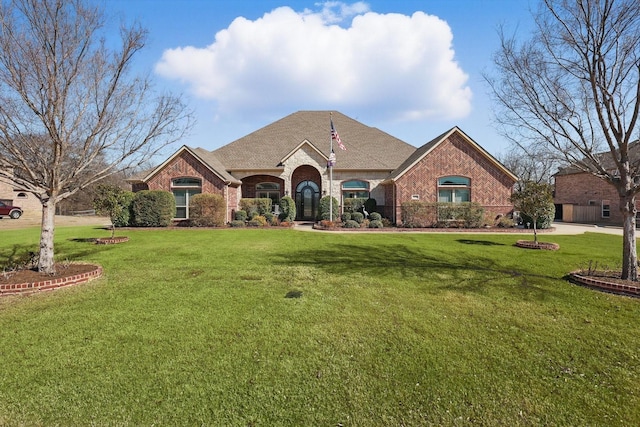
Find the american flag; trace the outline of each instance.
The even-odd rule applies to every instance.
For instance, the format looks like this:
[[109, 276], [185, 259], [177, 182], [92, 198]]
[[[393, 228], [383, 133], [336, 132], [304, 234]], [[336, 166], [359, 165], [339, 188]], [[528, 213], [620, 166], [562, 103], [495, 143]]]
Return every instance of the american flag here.
[[342, 142], [339, 135], [335, 129], [331, 118], [330, 122], [331, 124], [331, 138], [336, 141], [341, 150], [346, 150], [346, 148]]

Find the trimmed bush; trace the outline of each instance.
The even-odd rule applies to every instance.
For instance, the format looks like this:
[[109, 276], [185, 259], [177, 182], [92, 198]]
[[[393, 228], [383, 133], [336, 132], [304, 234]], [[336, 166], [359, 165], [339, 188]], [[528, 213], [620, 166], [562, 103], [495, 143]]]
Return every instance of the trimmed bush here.
[[265, 217], [260, 215], [257, 215], [252, 219], [248, 221], [247, 225], [251, 227], [263, 227], [267, 225], [267, 221]]
[[279, 203], [280, 207], [280, 213], [279, 217], [280, 221], [289, 223], [294, 221], [296, 216], [296, 209], [295, 202], [290, 196], [286, 196], [281, 198]]
[[93, 201], [94, 208], [98, 214], [104, 215], [108, 215], [114, 227], [123, 227], [129, 225], [131, 217], [131, 205], [135, 195], [133, 192], [124, 190], [118, 186], [105, 184], [99, 184], [97, 188], [96, 194]]
[[383, 222], [380, 220], [371, 220], [369, 223], [368, 227], [371, 228], [384, 228]]
[[248, 216], [246, 211], [242, 210], [237, 210], [234, 215], [234, 219], [238, 221], [246, 221]]
[[218, 194], [206, 194], [202, 193], [193, 196], [190, 201], [190, 206], [189, 215], [192, 225], [198, 227], [216, 227], [224, 225], [226, 214], [226, 203], [224, 197]]
[[351, 219], [355, 221], [359, 224], [361, 224], [362, 223], [364, 219], [364, 215], [360, 212], [353, 212], [351, 215]]
[[245, 225], [245, 221], [243, 220], [234, 220], [229, 223], [230, 227], [239, 228], [244, 227]]
[[376, 212], [377, 208], [377, 203], [376, 199], [372, 198], [368, 198], [364, 203], [365, 210], [370, 214], [368, 215], [370, 215]]
[[345, 222], [344, 221], [343, 228], [360, 228], [360, 224], [357, 222], [353, 220], [349, 220]]
[[320, 199], [318, 209], [318, 217], [322, 220], [330, 220], [330, 206], [332, 203], [332, 208], [333, 213], [332, 218], [334, 220], [339, 218], [339, 206], [338, 201], [330, 196], [325, 196]]
[[367, 199], [363, 198], [345, 198], [343, 202], [344, 204], [343, 208], [344, 212], [349, 212], [351, 213], [356, 212], [360, 212], [362, 211], [362, 207], [364, 206]]
[[239, 206], [248, 213], [250, 219], [252, 217], [252, 213], [256, 211], [258, 215], [263, 215], [272, 212], [272, 200], [269, 198], [244, 198], [240, 200]]
[[351, 214], [351, 212], [348, 212], [346, 211], [341, 214], [341, 221], [344, 222], [345, 222], [352, 219]]
[[139, 227], [165, 227], [169, 226], [176, 212], [175, 198], [171, 192], [159, 190], [143, 190], [135, 193], [132, 203], [132, 212], [133, 214], [132, 225]]
[[403, 227], [409, 228], [424, 227], [440, 227], [479, 228], [483, 225], [484, 210], [478, 203], [428, 203], [416, 201], [402, 203], [402, 217]]
[[370, 212], [369, 219], [372, 221], [380, 221], [382, 218], [381, 214], [380, 214], [376, 212], [372, 212], [371, 214]]

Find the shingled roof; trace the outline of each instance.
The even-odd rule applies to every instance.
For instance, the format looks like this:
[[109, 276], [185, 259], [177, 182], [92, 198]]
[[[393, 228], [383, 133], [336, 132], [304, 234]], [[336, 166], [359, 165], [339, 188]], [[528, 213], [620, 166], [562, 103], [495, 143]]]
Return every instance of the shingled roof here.
[[[330, 111], [300, 111], [289, 115], [254, 132], [213, 151], [214, 156], [225, 166], [227, 171], [241, 170], [272, 169], [281, 167], [281, 161], [303, 142], [307, 142], [328, 158], [330, 151]], [[345, 146], [347, 151], [342, 150], [334, 143], [337, 160], [336, 169], [391, 170], [395, 169], [414, 153], [415, 147], [376, 128], [367, 126], [339, 112], [333, 112], [331, 116], [336, 130]]]
[[517, 181], [517, 176], [496, 159], [460, 129], [458, 127], [454, 127], [447, 131], [415, 150], [415, 152], [410, 156], [396, 169], [392, 172], [387, 180], [395, 180], [399, 178], [427, 155], [434, 149], [452, 135], [452, 134], [457, 133], [461, 136], [492, 163], [515, 181]]

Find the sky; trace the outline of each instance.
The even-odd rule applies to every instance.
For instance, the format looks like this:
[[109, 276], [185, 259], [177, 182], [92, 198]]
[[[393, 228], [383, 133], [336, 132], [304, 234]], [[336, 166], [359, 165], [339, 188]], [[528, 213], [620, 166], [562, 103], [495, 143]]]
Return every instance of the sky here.
[[104, 0], [103, 6], [117, 29], [118, 21], [137, 22], [150, 31], [148, 43], [135, 62], [137, 72], [151, 74], [159, 89], [181, 95], [195, 114], [196, 124], [188, 137], [176, 144], [214, 150], [294, 112], [302, 110], [325, 110], [338, 111], [369, 126], [378, 128], [418, 148], [456, 125], [492, 154], [499, 156], [509, 148], [509, 142], [498, 134], [492, 122], [492, 101], [482, 73], [493, 74], [492, 58], [499, 46], [498, 28], [502, 27], [509, 33], [526, 36], [532, 26], [531, 9], [535, 7], [534, 0], [374, 0], [367, 1], [263, 0]]

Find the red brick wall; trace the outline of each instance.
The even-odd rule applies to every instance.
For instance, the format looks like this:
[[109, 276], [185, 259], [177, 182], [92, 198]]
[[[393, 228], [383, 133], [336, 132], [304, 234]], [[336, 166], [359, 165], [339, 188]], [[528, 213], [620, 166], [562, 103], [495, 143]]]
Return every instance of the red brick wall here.
[[[622, 216], [620, 212], [620, 199], [613, 185], [588, 173], [578, 173], [567, 175], [557, 175], [555, 178], [555, 186], [554, 203], [559, 204], [571, 204], [587, 206], [591, 200], [601, 207], [602, 200], [608, 200], [610, 205], [610, 217], [600, 219], [604, 222], [616, 224], [622, 224]], [[640, 202], [636, 201], [636, 208], [640, 207]]]
[[280, 184], [280, 197], [284, 197], [284, 180], [280, 178], [272, 176], [266, 175], [252, 175], [254, 176], [249, 176], [242, 179], [242, 198], [256, 198], [256, 184], [268, 182], [272, 183], [276, 183]]
[[439, 178], [446, 176], [462, 176], [471, 179], [470, 200], [483, 206], [487, 213], [507, 215], [514, 207], [509, 201], [515, 182], [496, 165], [484, 156], [463, 138], [459, 135], [454, 134], [440, 144], [416, 165], [396, 181], [396, 221], [401, 222], [401, 203], [412, 200], [412, 195], [418, 195], [421, 202], [437, 202], [438, 188], [437, 182]]
[[171, 191], [171, 181], [176, 178], [183, 177], [190, 177], [202, 179], [202, 193], [215, 194], [221, 195], [229, 202], [227, 207], [230, 220], [232, 210], [237, 209], [237, 204], [236, 199], [237, 189], [231, 188], [228, 190], [236, 190], [232, 198], [232, 192], [227, 193], [227, 185], [216, 175], [204, 166], [189, 153], [183, 151], [180, 155], [175, 158], [147, 182], [147, 186], [149, 190], [158, 190]]
[[315, 182], [318, 186], [322, 195], [322, 180], [320, 174], [317, 169], [311, 166], [307, 165], [303, 165], [295, 169], [292, 175], [291, 182], [291, 186], [292, 198], [295, 194], [296, 188], [300, 182], [309, 180]]

